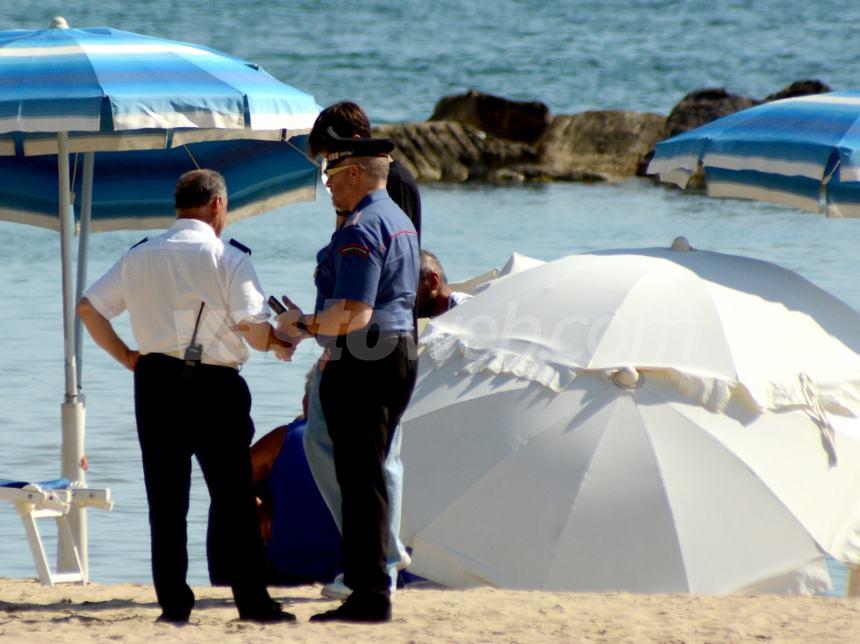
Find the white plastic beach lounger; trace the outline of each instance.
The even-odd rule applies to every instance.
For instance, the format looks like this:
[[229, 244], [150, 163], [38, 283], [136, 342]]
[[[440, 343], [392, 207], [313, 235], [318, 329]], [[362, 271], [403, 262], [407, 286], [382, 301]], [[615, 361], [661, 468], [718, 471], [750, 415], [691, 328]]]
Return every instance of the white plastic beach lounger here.
[[109, 489], [93, 489], [73, 486], [67, 479], [37, 482], [16, 481], [0, 479], [0, 501], [6, 501], [14, 505], [23, 523], [39, 579], [44, 585], [52, 586], [58, 583], [79, 582], [86, 584], [88, 580], [88, 571], [83, 569], [76, 544], [71, 546], [72, 552], [64, 553], [68, 559], [76, 563], [77, 571], [59, 573], [53, 570], [48, 561], [35, 519], [48, 518], [55, 518], [58, 534], [63, 533], [66, 538], [58, 541], [67, 544], [75, 544], [66, 516], [73, 505], [80, 507], [95, 507], [110, 511], [113, 505]]

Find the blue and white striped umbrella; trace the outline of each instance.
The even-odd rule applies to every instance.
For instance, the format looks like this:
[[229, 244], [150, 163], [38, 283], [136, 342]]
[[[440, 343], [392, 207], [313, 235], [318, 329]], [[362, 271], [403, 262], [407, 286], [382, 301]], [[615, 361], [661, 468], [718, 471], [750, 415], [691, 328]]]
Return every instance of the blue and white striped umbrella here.
[[812, 212], [823, 212], [832, 217], [860, 217], [860, 91], [845, 91], [799, 97], [770, 102], [732, 114], [657, 144], [654, 157], [648, 167], [648, 174], [658, 174], [662, 180], [685, 188], [691, 176], [702, 166], [710, 196], [755, 199], [793, 206]]
[[[108, 129], [116, 131], [183, 127], [262, 130], [307, 128], [318, 110], [312, 97], [271, 77], [254, 65], [213, 49], [106, 28], [78, 29], [56, 28], [41, 30], [13, 30], [0, 32], [0, 74], [7, 89], [0, 96], [0, 131], [44, 132], [67, 131], [97, 132]], [[105, 102], [110, 105], [107, 113], [102, 109]]]
[[[253, 64], [212, 49], [105, 28], [83, 29], [56, 29], [0, 31], [0, 218], [59, 229], [59, 200], [46, 189], [45, 181], [56, 182], [57, 133], [68, 132], [69, 153], [96, 152], [92, 196], [93, 230], [165, 227], [174, 216], [171, 188], [180, 173], [198, 166], [215, 168], [226, 176], [231, 195], [233, 220], [314, 196], [317, 170], [301, 153], [303, 141], [289, 142], [290, 137], [308, 133], [319, 110], [313, 97], [273, 78]], [[71, 192], [82, 195], [83, 159], [73, 155], [70, 170]]]
[[[313, 97], [280, 82], [252, 64], [211, 49], [104, 28], [70, 30], [63, 19], [56, 18], [53, 29], [0, 31], [0, 219], [60, 229], [61, 248], [65, 358], [65, 397], [61, 409], [63, 441], [61, 471], [64, 478], [83, 484], [84, 401], [79, 391], [81, 331], [73, 309], [86, 282], [88, 230], [167, 227], [174, 218], [173, 189], [179, 174], [201, 166], [221, 171], [228, 183], [232, 220], [262, 212], [290, 202], [314, 198], [319, 169], [303, 154], [304, 140], [320, 110]], [[72, 530], [86, 576], [87, 540], [85, 515], [71, 512]], [[71, 246], [75, 227], [75, 206], [79, 206], [80, 237], [76, 294], [74, 289]], [[61, 534], [59, 569], [73, 567], [65, 534]]]

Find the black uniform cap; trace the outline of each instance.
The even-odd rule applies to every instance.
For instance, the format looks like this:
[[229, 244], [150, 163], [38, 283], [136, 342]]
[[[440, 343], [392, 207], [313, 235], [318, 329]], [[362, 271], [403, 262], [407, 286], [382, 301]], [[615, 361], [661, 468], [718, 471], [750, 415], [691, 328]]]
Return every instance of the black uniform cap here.
[[327, 158], [326, 156], [327, 165], [331, 167], [350, 157], [364, 157], [387, 156], [396, 146], [392, 140], [384, 138], [349, 138], [339, 136], [333, 128], [329, 127], [327, 131], [326, 142]]

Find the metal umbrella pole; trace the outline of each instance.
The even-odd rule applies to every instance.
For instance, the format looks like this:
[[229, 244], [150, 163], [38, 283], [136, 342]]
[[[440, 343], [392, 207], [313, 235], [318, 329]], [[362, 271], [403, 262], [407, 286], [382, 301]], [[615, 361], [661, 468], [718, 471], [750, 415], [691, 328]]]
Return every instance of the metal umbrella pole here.
[[[74, 288], [72, 276], [72, 240], [74, 233], [74, 220], [70, 196], [69, 157], [68, 152], [68, 132], [61, 132], [57, 134], [58, 148], [58, 167], [59, 209], [61, 240], [64, 350], [65, 366], [65, 394], [61, 409], [62, 442], [61, 457], [61, 476], [73, 482], [83, 484], [85, 480], [81, 462], [83, 454], [85, 417], [84, 405], [78, 394], [74, 325], [75, 313]], [[74, 550], [77, 545], [84, 579], [88, 577], [86, 513], [74, 505], [68, 514], [73, 543], [69, 543], [67, 538], [61, 531], [58, 537], [58, 573], [73, 572], [78, 569]]]
[[[86, 152], [83, 156], [82, 188], [78, 234], [79, 236], [77, 262], [77, 282], [75, 298], [75, 303], [79, 302], [87, 283], [88, 251], [91, 223], [93, 177], [94, 173], [94, 152]], [[85, 397], [82, 391], [82, 364], [83, 326], [80, 319], [75, 315], [74, 333], [77, 381], [80, 401], [85, 402]]]

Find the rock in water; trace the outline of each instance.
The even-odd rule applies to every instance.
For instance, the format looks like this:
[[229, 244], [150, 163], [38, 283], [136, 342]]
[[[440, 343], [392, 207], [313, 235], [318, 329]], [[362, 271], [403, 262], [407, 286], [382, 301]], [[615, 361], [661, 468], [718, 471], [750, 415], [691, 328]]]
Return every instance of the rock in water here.
[[660, 140], [666, 137], [665, 118], [660, 114], [620, 111], [594, 111], [556, 117], [535, 146], [504, 139], [458, 121], [439, 121], [386, 125], [374, 128], [374, 135], [391, 138], [397, 144], [392, 156], [401, 162], [421, 182], [443, 181], [460, 182], [478, 180], [500, 183], [563, 181], [614, 181], [635, 175], [645, 155]]
[[686, 95], [672, 110], [667, 119], [668, 136], [673, 136], [692, 129], [721, 117], [760, 104], [756, 100], [749, 97], [730, 94], [725, 88], [707, 88], [694, 91]]
[[826, 93], [832, 91], [828, 85], [820, 81], [814, 80], [802, 80], [794, 82], [777, 92], [766, 97], [763, 102], [768, 102], [793, 97], [814, 94]]
[[440, 181], [464, 182], [470, 180], [490, 179], [493, 172], [508, 165], [535, 162], [536, 155], [533, 147], [498, 138], [469, 125], [454, 121], [433, 121], [379, 126], [373, 130], [375, 136], [390, 138], [397, 144], [392, 156], [399, 161], [421, 182]]
[[538, 144], [539, 162], [556, 178], [574, 180], [594, 180], [594, 175], [602, 176], [606, 180], [614, 180], [635, 175], [643, 159], [656, 143], [666, 137], [666, 118], [661, 114], [613, 110], [604, 110], [557, 116]]
[[530, 144], [535, 143], [550, 125], [550, 111], [546, 104], [538, 101], [526, 102], [516, 101], [471, 90], [465, 94], [444, 97], [437, 102], [429, 121], [456, 121], [473, 126], [480, 130], [504, 139]]

